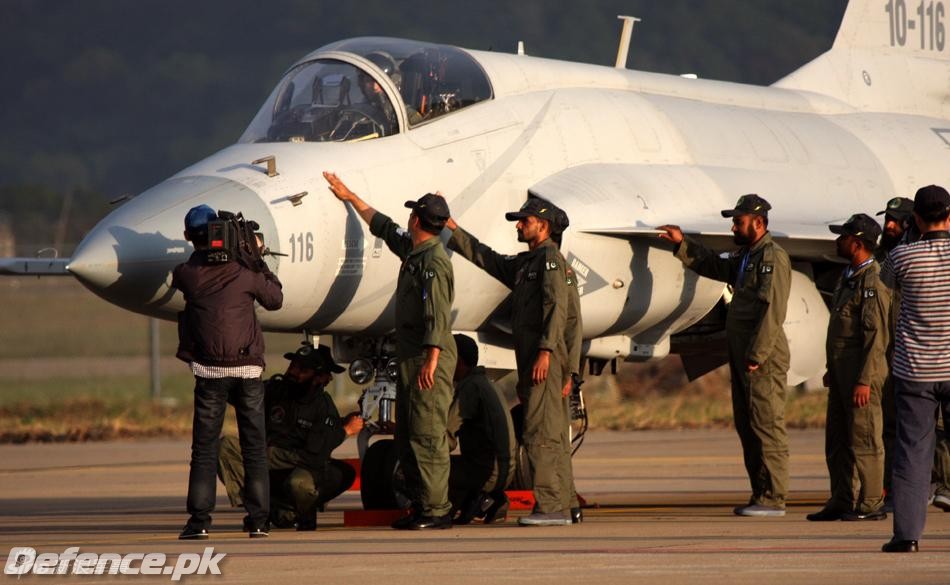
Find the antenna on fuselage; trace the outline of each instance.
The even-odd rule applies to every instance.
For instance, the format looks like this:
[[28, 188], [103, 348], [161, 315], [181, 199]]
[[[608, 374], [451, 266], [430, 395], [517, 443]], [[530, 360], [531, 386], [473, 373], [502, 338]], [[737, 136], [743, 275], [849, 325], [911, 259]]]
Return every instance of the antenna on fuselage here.
[[520, 55], [525, 55], [524, 41], [518, 41], [517, 50], [517, 54]]
[[616, 59], [615, 68], [626, 69], [629, 48], [634, 24], [641, 21], [642, 19], [635, 17], [622, 15], [618, 15], [617, 18], [623, 21], [623, 26]]

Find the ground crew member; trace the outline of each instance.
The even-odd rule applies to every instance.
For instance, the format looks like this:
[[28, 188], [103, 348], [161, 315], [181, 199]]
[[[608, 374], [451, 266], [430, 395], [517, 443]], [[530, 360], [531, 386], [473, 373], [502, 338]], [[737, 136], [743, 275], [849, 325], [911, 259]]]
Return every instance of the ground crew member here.
[[[355, 471], [348, 463], [330, 458], [332, 453], [347, 437], [357, 434], [363, 426], [363, 420], [357, 411], [341, 418], [331, 397], [325, 390], [334, 373], [341, 373], [345, 369], [335, 363], [329, 348], [322, 345], [315, 349], [311, 344], [305, 344], [295, 352], [284, 354], [290, 363], [285, 374], [272, 376], [266, 383], [265, 402], [268, 465], [271, 483], [270, 518], [276, 528], [295, 528], [299, 531], [316, 530], [318, 509], [348, 489], [355, 479]], [[242, 506], [244, 478], [237, 436], [222, 437], [218, 474], [225, 487], [232, 506]]]
[[[565, 422], [562, 438], [566, 455], [562, 462], [564, 466], [562, 475], [563, 489], [568, 490], [571, 495], [569, 504], [572, 523], [579, 523], [583, 521], [583, 515], [573, 478], [572, 458], [573, 450], [570, 434], [571, 416], [570, 396], [576, 383], [580, 384], [582, 369], [583, 323], [576, 274], [572, 267], [565, 262], [566, 282], [568, 289], [568, 307], [565, 331], [565, 340], [568, 356], [564, 366], [564, 385], [561, 392], [564, 397]], [[558, 207], [552, 237], [560, 250], [564, 231], [569, 227], [569, 218], [565, 212]]]
[[950, 352], [948, 348], [950, 329], [946, 316], [950, 311], [950, 279], [947, 268], [950, 258], [950, 195], [942, 187], [931, 185], [917, 190], [914, 202], [915, 222], [922, 236], [918, 241], [896, 247], [888, 256], [881, 273], [881, 280], [891, 288], [900, 290], [902, 295], [894, 344], [892, 369], [895, 385], [897, 432], [892, 483], [894, 495], [894, 537], [881, 548], [885, 552], [916, 552], [925, 523], [935, 443], [936, 411], [941, 409], [945, 421], [950, 414]]
[[783, 327], [790, 289], [791, 273], [789, 256], [772, 238], [767, 229], [770, 204], [757, 194], [741, 196], [734, 209], [722, 211], [722, 217], [732, 217], [734, 241], [741, 248], [724, 259], [685, 236], [677, 226], [667, 225], [657, 228], [664, 231], [660, 237], [675, 244], [674, 253], [689, 268], [703, 276], [732, 284], [734, 291], [727, 313], [726, 329], [728, 337], [734, 420], [743, 450], [745, 466], [750, 479], [752, 494], [748, 505], [735, 508], [734, 513], [743, 516], [784, 516], [788, 482], [788, 443], [784, 417], [789, 350]]
[[259, 253], [250, 258], [222, 263], [209, 262], [208, 222], [218, 219], [216, 212], [206, 205], [200, 205], [189, 210], [185, 218], [185, 238], [194, 244], [195, 250], [186, 262], [175, 267], [172, 277], [172, 287], [182, 292], [186, 306], [178, 316], [179, 347], [175, 356], [188, 363], [195, 378], [193, 430], [187, 504], [190, 518], [178, 537], [183, 540], [208, 539], [215, 504], [216, 472], [222, 427], [228, 403], [234, 405], [241, 440], [240, 444], [247, 481], [244, 499], [250, 538], [268, 537], [269, 495], [264, 408], [264, 390], [261, 378], [264, 366], [264, 341], [260, 325], [255, 315], [255, 302], [268, 311], [281, 308], [283, 297], [280, 282], [268, 268]]
[[831, 482], [831, 497], [820, 511], [807, 515], [809, 521], [860, 520], [884, 520], [883, 504], [884, 447], [881, 396], [888, 369], [886, 353], [889, 343], [891, 297], [889, 289], [879, 281], [880, 266], [872, 256], [882, 230], [874, 219], [864, 214], [856, 214], [842, 225], [829, 225], [831, 232], [839, 235], [836, 241], [838, 256], [850, 261], [834, 291], [826, 344], [827, 369], [825, 384], [829, 389], [826, 424], [826, 460]]
[[[903, 197], [895, 197], [888, 201], [885, 209], [876, 214], [885, 218], [881, 242], [875, 254], [877, 261], [883, 265], [888, 254], [898, 245], [916, 241], [921, 237], [915, 224], [913, 214], [913, 200]], [[932, 483], [935, 487], [933, 504], [945, 511], [950, 511], [950, 442], [945, 437], [943, 431], [943, 418], [938, 412], [937, 423], [937, 442], [932, 473]], [[895, 400], [893, 392], [893, 379], [889, 374], [884, 389], [882, 400], [884, 419], [885, 468], [884, 485], [886, 494], [884, 508], [888, 512], [893, 512], [893, 502], [891, 486], [892, 466], [896, 428], [895, 411]], [[892, 341], [895, 332], [898, 310], [900, 303], [900, 291], [892, 291], [893, 307], [891, 313], [890, 334]], [[891, 362], [893, 344], [888, 349], [888, 363]]]
[[458, 444], [461, 455], [452, 456], [449, 483], [449, 497], [459, 514], [456, 523], [466, 524], [477, 518], [482, 518], [485, 524], [504, 521], [509, 507], [505, 491], [514, 476], [517, 447], [512, 419], [505, 398], [486, 376], [484, 367], [478, 366], [478, 346], [471, 337], [455, 334], [455, 339], [458, 350], [458, 358], [455, 375], [456, 391], [449, 413], [447, 429], [451, 448]]
[[456, 365], [456, 347], [451, 331], [451, 310], [454, 297], [454, 279], [452, 266], [439, 237], [449, 215], [448, 206], [440, 195], [426, 194], [417, 201], [406, 201], [405, 206], [412, 210], [408, 222], [408, 233], [399, 227], [388, 217], [369, 206], [354, 193], [334, 174], [324, 172], [329, 188], [339, 200], [350, 204], [369, 226], [372, 234], [384, 240], [392, 252], [402, 260], [398, 278], [395, 302], [396, 339], [400, 373], [397, 388], [395, 441], [409, 496], [413, 502], [413, 512], [392, 525], [398, 529], [438, 529], [451, 527], [451, 505], [448, 497], [449, 451], [446, 431], [447, 417], [453, 394], [452, 380]]
[[558, 208], [541, 198], [530, 198], [519, 211], [506, 213], [506, 220], [517, 222], [518, 241], [528, 243], [529, 251], [513, 256], [499, 254], [462, 229], [450, 218], [446, 225], [454, 232], [447, 245], [513, 290], [511, 323], [518, 373], [517, 391], [524, 408], [523, 439], [532, 472], [536, 509], [531, 515], [519, 519], [520, 525], [569, 525], [570, 494], [566, 488], [570, 483], [564, 472], [571, 463], [563, 461], [567, 454], [563, 442], [565, 423], [564, 373], [568, 357], [565, 336], [568, 308], [568, 293], [566, 263], [551, 236]]

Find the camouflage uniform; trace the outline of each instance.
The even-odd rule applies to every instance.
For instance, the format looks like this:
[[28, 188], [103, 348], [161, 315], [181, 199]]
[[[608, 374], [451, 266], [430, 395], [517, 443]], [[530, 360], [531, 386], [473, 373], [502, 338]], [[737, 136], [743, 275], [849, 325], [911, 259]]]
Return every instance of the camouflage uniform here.
[[[271, 499], [270, 520], [279, 527], [291, 526], [295, 521], [305, 524], [314, 522], [317, 507], [331, 500], [350, 487], [355, 477], [355, 472], [346, 462], [331, 460], [331, 452], [346, 439], [343, 422], [332, 399], [323, 389], [303, 389], [277, 375], [267, 381], [265, 397], [268, 466], [271, 482]], [[218, 472], [232, 505], [240, 506], [243, 499], [244, 476], [240, 449], [236, 437], [228, 436], [221, 440]]]

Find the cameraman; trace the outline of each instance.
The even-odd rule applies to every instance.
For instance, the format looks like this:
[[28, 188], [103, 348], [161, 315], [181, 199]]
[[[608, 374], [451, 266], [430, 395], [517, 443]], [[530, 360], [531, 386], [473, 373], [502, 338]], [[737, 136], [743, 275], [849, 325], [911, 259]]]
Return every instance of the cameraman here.
[[172, 286], [183, 293], [186, 303], [185, 309], [178, 314], [179, 348], [176, 356], [189, 363], [195, 379], [192, 451], [187, 502], [190, 517], [178, 539], [207, 539], [215, 502], [216, 476], [220, 437], [226, 406], [230, 401], [235, 407], [244, 464], [246, 524], [252, 538], [268, 536], [269, 491], [264, 412], [264, 393], [262, 381], [264, 344], [261, 329], [254, 311], [255, 300], [268, 310], [280, 309], [283, 298], [280, 281], [269, 271], [257, 248], [255, 257], [221, 263], [209, 261], [208, 224], [219, 217], [207, 204], [190, 209], [185, 218], [185, 238], [194, 244], [195, 250], [187, 262], [174, 268]]

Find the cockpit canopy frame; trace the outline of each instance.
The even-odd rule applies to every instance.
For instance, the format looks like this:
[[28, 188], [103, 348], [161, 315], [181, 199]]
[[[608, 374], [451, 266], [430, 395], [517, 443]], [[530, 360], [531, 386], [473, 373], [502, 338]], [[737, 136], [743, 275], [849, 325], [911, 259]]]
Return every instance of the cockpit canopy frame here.
[[361, 37], [336, 42], [315, 51], [291, 67], [245, 131], [239, 142], [344, 142], [386, 137], [441, 118], [446, 115], [493, 98], [493, 88], [481, 65], [467, 52], [451, 46], [380, 37]]

